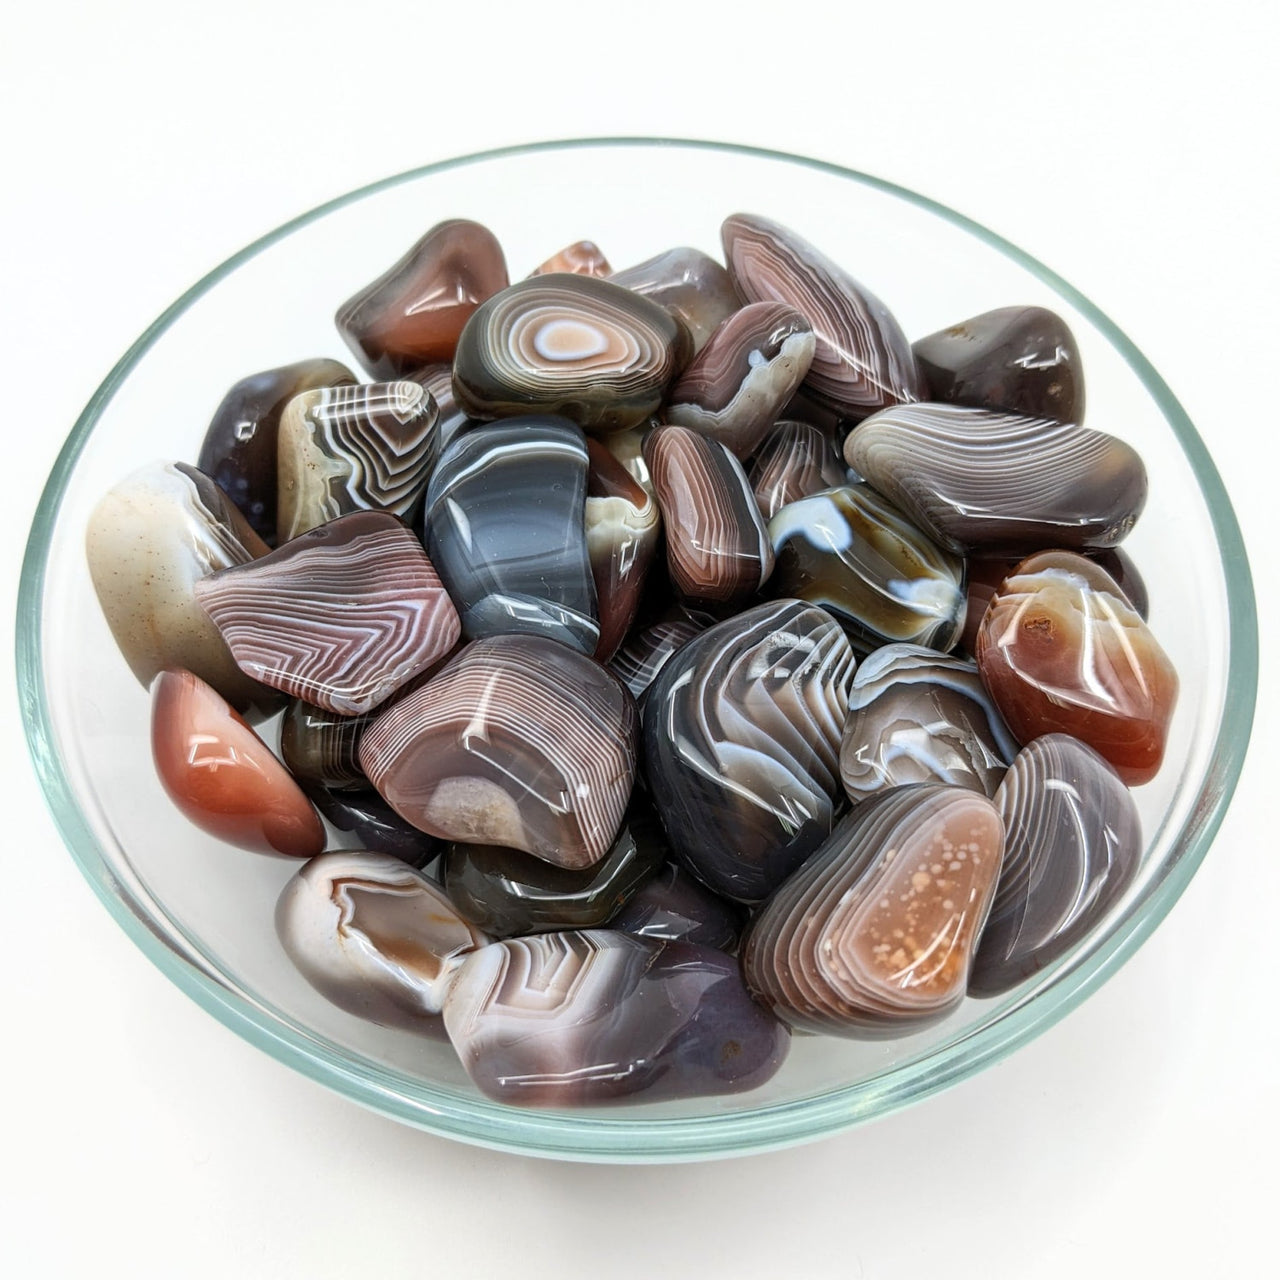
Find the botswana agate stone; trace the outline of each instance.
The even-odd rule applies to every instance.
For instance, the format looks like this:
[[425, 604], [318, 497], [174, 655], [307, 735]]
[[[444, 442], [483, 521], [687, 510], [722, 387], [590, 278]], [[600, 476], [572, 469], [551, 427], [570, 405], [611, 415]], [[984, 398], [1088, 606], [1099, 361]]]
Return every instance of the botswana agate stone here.
[[426, 364], [451, 362], [464, 325], [482, 302], [507, 287], [509, 280], [502, 248], [489, 229], [469, 220], [453, 219], [436, 225], [384, 274], [349, 299], [336, 313], [335, 322], [345, 341], [373, 378], [387, 380], [401, 377]]
[[596, 592], [600, 631], [594, 657], [604, 664], [610, 660], [629, 631], [640, 603], [643, 589], [659, 538], [662, 522], [655, 497], [640, 485], [602, 441], [588, 439], [587, 494], [584, 511], [586, 541]]
[[384, 510], [408, 519], [424, 494], [437, 449], [437, 408], [431, 396], [418, 381], [401, 381], [316, 389], [293, 398], [283, 414], [279, 432], [279, 465], [278, 523], [281, 540], [289, 539], [355, 510]]
[[490, 845], [450, 844], [443, 862], [443, 883], [451, 900], [464, 917], [493, 936], [500, 937], [575, 928], [589, 928], [605, 924], [664, 863], [667, 848], [655, 813], [648, 801], [635, 796], [612, 847], [602, 860], [585, 870], [566, 870], [522, 851]]
[[736, 948], [745, 917], [741, 908], [714, 894], [676, 864], [669, 861], [634, 894], [609, 922], [612, 929], [642, 937], [689, 942], [730, 952]]
[[683, 597], [712, 605], [731, 606], [744, 601], [763, 585], [773, 569], [773, 551], [752, 490], [740, 463], [723, 444], [684, 427], [664, 426], [652, 432], [645, 438], [644, 455], [652, 476], [666, 534], [667, 565], [672, 583]]
[[853, 678], [840, 758], [841, 779], [847, 794], [855, 804], [897, 786], [935, 781], [968, 788], [992, 797], [1019, 748], [980, 681], [976, 664], [910, 644], [885, 645], [867, 657]]
[[584, 524], [589, 461], [583, 434], [570, 420], [551, 416], [529, 416], [476, 428], [455, 441], [439, 460], [429, 485], [426, 508], [427, 548], [461, 615], [463, 634], [472, 639], [495, 634], [529, 633], [548, 636], [590, 655], [596, 648], [600, 636], [595, 589]]
[[721, 442], [741, 460], [754, 451], [808, 371], [814, 355], [814, 334], [808, 321], [797, 311], [783, 303], [765, 302], [747, 305], [726, 318], [670, 390], [664, 416], [668, 422], [687, 427]]
[[690, 247], [678, 247], [666, 251], [631, 267], [614, 273], [610, 278], [612, 282], [643, 296], [663, 307], [682, 323], [692, 339], [692, 354], [697, 354], [706, 344], [714, 330], [733, 312], [741, 306], [741, 300], [728, 273], [720, 263], [701, 251]]
[[196, 466], [220, 486], [268, 546], [276, 545], [276, 527], [278, 428], [285, 406], [296, 396], [313, 389], [354, 383], [355, 377], [345, 365], [329, 359], [312, 359], [250, 375], [231, 386], [213, 416], [202, 443]]
[[445, 1029], [472, 1081], [490, 1098], [515, 1105], [566, 1107], [637, 1097], [644, 1101], [733, 1093], [756, 1088], [774, 1075], [789, 1050], [788, 1031], [748, 996], [734, 958], [696, 944], [645, 939], [604, 929], [545, 934], [491, 944], [468, 956], [449, 993], [444, 1009]]
[[456, 402], [472, 417], [490, 419], [538, 412], [564, 414], [589, 431], [606, 431], [638, 425], [659, 408], [665, 390], [687, 357], [688, 339], [682, 328], [662, 307], [609, 281], [582, 275], [558, 274], [535, 277], [507, 288], [479, 308], [461, 335], [453, 365]]
[[1004, 410], [1027, 416], [1076, 423], [1084, 421], [1085, 389], [1080, 355], [1075, 339], [1065, 321], [1053, 311], [1033, 306], [1013, 306], [982, 313], [917, 341], [912, 348], [928, 387], [930, 400]]
[[545, 261], [531, 273], [531, 277], [549, 274], [565, 273], [601, 277], [610, 276], [612, 269], [602, 252], [593, 241], [581, 240], [567, 246]]
[[521, 849], [562, 867], [585, 868], [603, 859], [615, 840], [634, 781], [637, 723], [634, 702], [622, 684], [605, 668], [561, 643], [534, 635], [502, 635], [473, 642], [428, 683], [383, 712], [365, 732], [360, 743], [360, 764], [377, 789], [408, 822], [443, 839]]
[[1006, 830], [1005, 853], [994, 903], [980, 942], [969, 984], [969, 994], [981, 997], [1000, 995], [1063, 955], [1101, 919], [1127, 889], [1137, 869], [1142, 851], [1141, 824], [1133, 797], [1114, 770], [1091, 748], [1065, 734], [1048, 734], [1032, 741], [1016, 758], [995, 796]]
[[338, 851], [312, 859], [288, 882], [278, 901], [275, 917], [277, 937], [300, 973], [321, 994], [347, 1012], [379, 1024], [421, 1031], [443, 1030], [438, 1019], [449, 988], [466, 954], [489, 942], [486, 936], [462, 918], [439, 886], [417, 870], [388, 855], [364, 851]]
[[197, 584], [197, 598], [226, 640], [243, 672], [277, 689], [338, 714], [360, 715], [369, 711], [447, 652], [459, 638], [458, 616], [430, 561], [410, 531], [394, 516], [379, 512], [357, 512], [337, 519], [283, 545], [254, 563], [224, 571]]
[[885, 305], [821, 252], [783, 225], [757, 215], [737, 214], [725, 219], [721, 231], [727, 267], [739, 292], [749, 303], [771, 300], [787, 303], [810, 320], [816, 343], [812, 365], [803, 385], [807, 392], [829, 408], [857, 419], [890, 405], [923, 399], [926, 389], [906, 337]]
[[673, 618], [661, 621], [633, 635], [615, 655], [610, 663], [610, 668], [623, 682], [638, 701], [642, 698], [666, 662], [689, 641], [704, 629], [689, 618]]
[[966, 600], [963, 588], [964, 562], [942, 548], [867, 485], [847, 485], [819, 492], [783, 507], [769, 522], [768, 531], [775, 554], [775, 570], [768, 589], [773, 596], [804, 599], [829, 611], [844, 627], [857, 653], [864, 655], [889, 642], [912, 642], [945, 652], [955, 644], [963, 623]]
[[766, 522], [787, 504], [825, 489], [846, 484], [846, 472], [831, 437], [820, 428], [808, 422], [786, 420], [777, 423], [768, 433], [755, 453], [748, 473], [757, 501]]
[[1023, 561], [994, 595], [977, 635], [976, 658], [983, 681], [1014, 735], [1022, 744], [1047, 733], [1064, 732], [1092, 746], [1130, 786], [1147, 782], [1158, 772], [1178, 692], [1177, 673], [1147, 625], [1103, 568], [1072, 552], [1042, 552]]
[[280, 726], [280, 755], [289, 771], [301, 783], [311, 783], [334, 789], [368, 789], [370, 785], [359, 765], [357, 750], [360, 735], [369, 721], [367, 716], [347, 716], [323, 709], [294, 698], [287, 704]]
[[751, 925], [742, 950], [743, 973], [753, 994], [793, 1028], [846, 1037], [881, 1038], [905, 1034], [946, 1016], [964, 997], [977, 943], [993, 899], [1000, 868], [1004, 834], [1000, 816], [990, 799], [966, 789], [930, 784], [889, 791], [859, 807], [839, 824], [827, 842], [774, 895]]
[[471, 418], [459, 408], [454, 396], [451, 364], [435, 364], [425, 366], [405, 377], [419, 383], [429, 394], [436, 405], [438, 414], [435, 431], [436, 455], [441, 454], [458, 435], [476, 425], [477, 421]]
[[325, 820], [344, 835], [338, 839], [338, 845], [388, 854], [416, 868], [424, 869], [438, 858], [444, 846], [441, 841], [406, 822], [373, 790], [330, 790], [319, 784], [304, 782], [301, 787]]
[[1127, 444], [1109, 435], [1067, 423], [961, 406], [926, 404], [890, 409], [863, 422], [845, 441], [844, 456], [849, 465], [945, 546], [956, 552], [1030, 550], [1051, 546], [1074, 549], [1113, 546], [1126, 536], [1142, 511], [1147, 496], [1147, 475], [1140, 456]]
[[160, 671], [151, 686], [151, 740], [153, 760], [163, 788], [180, 811], [196, 826], [220, 839], [244, 849], [301, 858], [313, 857], [324, 848], [325, 834], [317, 814], [290, 774], [246, 723], [211, 686], [187, 670]]
[[854, 658], [840, 626], [823, 611], [793, 599], [762, 604], [716, 625], [691, 640], [666, 663], [649, 689], [644, 712], [644, 744], [647, 779], [651, 793], [660, 799], [660, 812], [673, 853], [702, 881], [720, 895], [749, 904], [765, 899], [828, 834], [839, 794], [838, 755]]
[[237, 710], [265, 717], [278, 708], [282, 698], [240, 669], [221, 635], [195, 600], [196, 583], [217, 571], [248, 563], [269, 550], [223, 491], [207, 476], [184, 463], [155, 463], [142, 468], [113, 487], [95, 506], [86, 529], [86, 556], [96, 595], [117, 645], [136, 678], [146, 687], [165, 668], [185, 668], [210, 684]]

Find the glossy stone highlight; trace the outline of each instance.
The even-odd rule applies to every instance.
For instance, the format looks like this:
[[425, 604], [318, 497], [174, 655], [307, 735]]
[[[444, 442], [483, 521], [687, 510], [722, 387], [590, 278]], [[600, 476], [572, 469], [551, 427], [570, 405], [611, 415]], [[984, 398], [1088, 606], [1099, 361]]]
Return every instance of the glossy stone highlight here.
[[853, 678], [840, 758], [841, 779], [846, 793], [855, 804], [896, 786], [935, 782], [968, 788], [992, 797], [1019, 748], [982, 685], [976, 664], [915, 645], [895, 644], [879, 648], [865, 660]]
[[511, 286], [479, 308], [460, 338], [453, 367], [456, 402], [471, 416], [488, 419], [539, 412], [566, 415], [585, 429], [600, 432], [638, 425], [659, 408], [666, 388], [686, 358], [689, 339], [665, 309], [611, 282], [587, 276], [557, 274], [536, 277]]
[[381, 853], [340, 850], [311, 860], [289, 881], [279, 899], [275, 917], [276, 933], [286, 953], [309, 983], [334, 1004], [355, 1015], [380, 1024], [430, 1032], [437, 1025], [446, 994], [465, 956], [489, 941], [485, 935], [462, 919], [438, 885], [400, 860]]
[[690, 247], [676, 247], [610, 276], [612, 282], [649, 299], [668, 310], [686, 329], [692, 340], [692, 355], [701, 350], [719, 324], [741, 306], [741, 300], [728, 273], [721, 264], [701, 251]]
[[1087, 558], [1067, 552], [1042, 552], [1025, 560], [1003, 584], [991, 601], [976, 638], [976, 658], [982, 679], [1016, 738], [1024, 743], [1047, 733], [1064, 732], [1092, 746], [1130, 786], [1149, 781], [1159, 770], [1178, 691], [1178, 675], [1151, 631], [1106, 572]]
[[861, 806], [839, 824], [827, 842], [776, 892], [751, 926], [742, 949], [743, 972], [754, 995], [792, 1027], [830, 1035], [875, 1038], [901, 1035], [943, 1018], [963, 999], [978, 939], [994, 896], [1003, 848], [1003, 825], [992, 801], [970, 790], [930, 784], [893, 790]]
[[532, 635], [503, 635], [475, 641], [432, 680], [385, 711], [363, 735], [359, 753], [365, 773], [396, 810], [415, 825], [444, 839], [517, 848], [563, 867], [586, 868], [603, 858], [616, 838], [635, 775], [636, 714], [633, 700], [619, 680], [592, 660], [555, 641]]
[[162, 670], [151, 686], [151, 739], [153, 760], [160, 782], [173, 802], [192, 823], [219, 839], [251, 851], [306, 858], [319, 854], [325, 843], [324, 829], [312, 806], [293, 779], [258, 736], [212, 687], [187, 670]]
[[846, 483], [846, 470], [830, 435], [811, 423], [784, 419], [769, 430], [753, 457], [748, 475], [764, 519], [768, 521], [783, 507], [802, 498]]
[[937, 544], [867, 485], [848, 485], [823, 491], [785, 506], [769, 522], [768, 531], [775, 554], [775, 570], [769, 586], [770, 595], [806, 600], [827, 610], [842, 623], [857, 653], [866, 654], [889, 642], [911, 642], [946, 652], [958, 640], [965, 612], [964, 562]]
[[492, 944], [469, 956], [451, 990], [443, 1013], [448, 1034], [472, 1080], [488, 1097], [518, 1106], [567, 1106], [603, 1103], [632, 1096], [652, 1100], [741, 1092], [761, 1085], [779, 1069], [790, 1043], [786, 1030], [749, 998], [732, 957], [690, 943], [647, 940], [608, 930], [546, 934]]
[[829, 408], [859, 419], [886, 406], [923, 399], [926, 390], [907, 339], [887, 307], [849, 274], [797, 234], [772, 220], [747, 213], [727, 217], [721, 229], [727, 267], [740, 294], [749, 302], [772, 300], [789, 304], [809, 320], [817, 341], [812, 365], [803, 387]]
[[501, 246], [488, 229], [472, 221], [453, 219], [435, 225], [393, 266], [340, 307], [334, 320], [342, 337], [372, 377], [387, 380], [399, 378], [425, 365], [452, 361], [462, 329], [480, 304], [509, 285], [509, 278]]
[[399, 520], [385, 513], [357, 512], [310, 531], [252, 564], [224, 571], [197, 584], [197, 599], [223, 635], [242, 670], [276, 689], [339, 714], [359, 715], [371, 710], [454, 646], [459, 634], [458, 615], [420, 544]]
[[531, 273], [531, 278], [548, 274], [566, 273], [599, 277], [608, 277], [612, 270], [602, 252], [593, 241], [581, 240], [567, 246], [545, 261]]
[[1093, 928], [1126, 891], [1139, 865], [1143, 846], [1140, 821], [1134, 799], [1114, 770], [1093, 750], [1066, 734], [1048, 734], [1033, 741], [1017, 756], [995, 796], [1006, 830], [1005, 855], [991, 913], [981, 939], [969, 985], [971, 996], [1000, 995], [1060, 957]]
[[648, 938], [690, 942], [728, 952], [736, 948], [745, 916], [738, 906], [714, 894], [676, 864], [669, 861], [632, 896], [610, 922], [612, 929]]
[[1111, 436], [1071, 424], [961, 406], [924, 404], [891, 409], [862, 423], [844, 442], [846, 462], [943, 545], [959, 553], [1028, 550], [1051, 546], [1073, 549], [1114, 546], [1129, 533], [1145, 505], [1148, 481], [1142, 460], [1129, 445]]
[[590, 655], [599, 641], [596, 592], [584, 529], [589, 460], [582, 431], [566, 419], [548, 416], [529, 416], [475, 428], [456, 440], [440, 459], [428, 489], [426, 512], [428, 551], [461, 614], [463, 632], [468, 638], [521, 633], [546, 635]]
[[673, 586], [686, 598], [714, 605], [731, 606], [742, 602], [764, 585], [773, 568], [773, 551], [752, 490], [740, 463], [723, 444], [683, 427], [669, 426], [656, 428], [645, 440], [644, 455], [652, 476], [666, 534], [667, 564]]
[[669, 392], [664, 416], [668, 422], [689, 428], [721, 442], [741, 460], [752, 454], [808, 371], [814, 356], [814, 334], [806, 318], [785, 303], [763, 302], [749, 305], [731, 314], [718, 327]]
[[839, 792], [838, 757], [854, 655], [840, 627], [822, 610], [791, 600], [760, 605], [707, 630], [676, 651], [650, 687], [643, 714], [646, 774], [651, 792], [660, 799], [662, 818], [673, 853], [708, 886], [725, 897], [748, 903], [761, 902], [829, 833]]

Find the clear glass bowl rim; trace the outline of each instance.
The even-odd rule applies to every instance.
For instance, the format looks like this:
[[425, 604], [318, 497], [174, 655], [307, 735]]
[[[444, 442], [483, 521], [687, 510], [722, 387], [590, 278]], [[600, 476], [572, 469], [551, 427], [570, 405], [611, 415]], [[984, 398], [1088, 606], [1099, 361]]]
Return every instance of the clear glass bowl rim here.
[[[946, 206], [894, 183], [820, 160], [746, 145], [673, 138], [625, 137], [551, 140], [492, 149], [415, 168], [336, 197], [285, 223], [234, 254], [187, 290], [140, 335], [93, 394], [60, 451], [37, 507], [22, 566], [17, 607], [16, 654], [20, 706], [32, 759], [55, 823], [85, 878], [127, 935], [180, 989], [237, 1034], [303, 1074], [384, 1115], [465, 1142], [529, 1155], [629, 1163], [701, 1159], [773, 1149], [827, 1136], [930, 1096], [999, 1060], [1060, 1020], [1120, 968], [1165, 917], [1201, 863], [1225, 814], [1243, 764], [1254, 712], [1258, 665], [1256, 606], [1243, 538], [1220, 476], [1187, 414], [1159, 374], [1116, 324], [1054, 271], [994, 232]], [[82, 813], [58, 753], [45, 688], [43, 604], [47, 560], [63, 496], [81, 451], [114, 392], [173, 321], [228, 274], [284, 237], [335, 210], [395, 186], [460, 167], [509, 157], [596, 147], [697, 149], [794, 164], [830, 174], [906, 201], [961, 228], [1030, 271], [1088, 318], [1119, 352], [1156, 402], [1187, 456], [1209, 509], [1227, 585], [1228, 667], [1225, 704], [1206, 772], [1203, 804], [1197, 805], [1178, 835], [1161, 878], [1088, 956], [1033, 999], [955, 1042], [847, 1089], [746, 1112], [671, 1119], [523, 1111], [434, 1089], [368, 1063], [344, 1057], [286, 1025], [178, 954], [121, 890], [105, 853]]]

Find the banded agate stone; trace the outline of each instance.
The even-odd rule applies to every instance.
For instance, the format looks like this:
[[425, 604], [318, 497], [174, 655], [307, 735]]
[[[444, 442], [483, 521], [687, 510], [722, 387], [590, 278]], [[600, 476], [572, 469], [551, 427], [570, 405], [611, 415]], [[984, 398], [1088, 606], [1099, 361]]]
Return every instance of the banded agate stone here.
[[729, 952], [736, 948], [745, 917], [741, 908], [713, 893], [673, 862], [668, 862], [634, 894], [609, 922], [612, 929], [646, 938], [691, 942]]
[[761, 588], [773, 569], [774, 554], [752, 490], [740, 463], [723, 444], [684, 427], [662, 426], [645, 438], [644, 455], [652, 476], [666, 534], [667, 565], [672, 583], [683, 597], [710, 605], [732, 606], [742, 602]]
[[1114, 546], [1128, 534], [1144, 507], [1148, 481], [1142, 459], [1128, 444], [1112, 436], [1075, 425], [989, 410], [939, 404], [923, 404], [890, 409], [864, 421], [848, 436], [843, 450], [847, 463], [944, 546], [958, 553], [1030, 550], [1050, 546], [1074, 549]]
[[226, 570], [196, 584], [197, 599], [223, 635], [242, 670], [274, 688], [341, 715], [360, 715], [369, 711], [448, 652], [459, 636], [458, 616], [429, 559], [411, 532], [393, 515], [372, 511], [349, 514], [300, 536], [253, 563]]
[[597, 245], [590, 240], [580, 240], [567, 246], [546, 260], [532, 272], [530, 278], [542, 275], [564, 273], [601, 277], [608, 277], [612, 271], [610, 265]]
[[1082, 740], [1107, 760], [1128, 786], [1148, 782], [1159, 769], [1178, 691], [1178, 674], [1151, 631], [1105, 570], [1083, 556], [1063, 551], [1039, 553], [1022, 562], [996, 591], [977, 634], [976, 656], [981, 678], [1016, 738], [1024, 744], [1044, 734], [1061, 732]]
[[424, 365], [452, 362], [462, 329], [480, 304], [509, 285], [509, 277], [501, 246], [489, 230], [476, 222], [455, 218], [433, 226], [398, 262], [341, 306], [334, 319], [340, 334], [372, 378], [386, 380], [400, 378]]
[[788, 304], [810, 320], [816, 341], [812, 365], [803, 385], [806, 391], [827, 407], [857, 419], [890, 405], [922, 399], [926, 391], [909, 344], [896, 320], [881, 301], [807, 241], [777, 222], [751, 214], [735, 214], [724, 221], [721, 231], [727, 267], [737, 289], [747, 302], [776, 301]]
[[278, 427], [286, 405], [297, 395], [319, 388], [354, 384], [355, 377], [345, 365], [330, 359], [313, 359], [252, 374], [235, 383], [225, 395], [208, 426], [197, 460], [197, 468], [218, 484], [268, 546], [276, 545]]
[[287, 883], [276, 906], [275, 928], [282, 947], [304, 978], [328, 1000], [350, 1013], [379, 1024], [442, 1034], [440, 1015], [447, 992], [465, 956], [490, 940], [461, 917], [440, 887], [416, 869], [388, 855], [364, 851], [338, 851], [312, 859]]
[[689, 428], [721, 442], [740, 459], [748, 458], [776, 421], [780, 412], [809, 370], [814, 354], [814, 334], [807, 319], [787, 304], [764, 302], [748, 305], [731, 314], [717, 328], [669, 392], [664, 416], [668, 422]]
[[427, 546], [432, 560], [460, 611], [463, 634], [472, 639], [498, 634], [528, 633], [548, 636], [590, 655], [595, 650], [600, 637], [596, 592], [588, 550], [585, 514], [588, 480], [588, 455], [582, 430], [565, 418], [532, 415], [477, 427], [456, 440], [439, 460], [428, 488], [426, 508]]
[[793, 599], [758, 605], [701, 633], [676, 652], [651, 684], [644, 708], [644, 745], [647, 780], [652, 794], [660, 798], [662, 819], [671, 848], [679, 860], [715, 892], [738, 902], [763, 901], [828, 835], [839, 794], [838, 753], [854, 659], [840, 626], [821, 610]]
[[811, 423], [793, 420], [776, 422], [754, 454], [748, 475], [757, 501], [766, 522], [788, 504], [826, 489], [846, 484], [846, 472], [830, 434]]
[[727, 271], [720, 263], [701, 251], [690, 247], [676, 247], [614, 274], [610, 281], [649, 299], [669, 311], [686, 329], [692, 340], [691, 354], [697, 354], [706, 344], [714, 330], [733, 312], [741, 306], [741, 300]]
[[187, 670], [161, 670], [151, 685], [151, 744], [154, 764], [162, 786], [179, 810], [197, 827], [226, 842], [251, 851], [303, 858], [313, 857], [324, 849], [325, 833], [316, 812], [291, 775], [236, 711], [208, 684]]
[[117, 645], [136, 678], [146, 687], [164, 668], [185, 668], [204, 680], [239, 711], [261, 717], [273, 713], [282, 702], [281, 696], [241, 670], [216, 626], [196, 602], [196, 583], [217, 571], [249, 563], [269, 550], [223, 491], [204, 473], [181, 462], [149, 464], [113, 487], [93, 509], [86, 531], [86, 558], [97, 598]]
[[279, 428], [278, 493], [278, 524], [281, 541], [291, 539], [337, 517], [358, 510], [381, 510], [408, 519], [422, 498], [437, 451], [437, 408], [428, 391], [417, 381], [403, 381], [343, 386], [306, 391], [288, 403]]
[[634, 634], [615, 655], [609, 665], [611, 669], [624, 683], [637, 700], [641, 699], [666, 662], [685, 644], [704, 629], [689, 618], [673, 618], [661, 621]]
[[981, 997], [1000, 995], [1060, 957], [1091, 930], [1126, 891], [1139, 865], [1143, 840], [1136, 803], [1116, 772], [1093, 749], [1065, 734], [1047, 734], [1029, 743], [1014, 761], [995, 796], [1006, 830], [1005, 854], [991, 914], [982, 935], [969, 983], [969, 994]]
[[945, 652], [955, 644], [964, 621], [964, 560], [943, 549], [868, 485], [845, 485], [802, 498], [780, 509], [769, 522], [768, 531], [775, 555], [775, 570], [768, 589], [773, 596], [804, 599], [827, 610], [841, 622], [858, 654], [864, 655], [889, 642], [912, 642]]
[[999, 813], [990, 799], [967, 789], [930, 784], [889, 791], [862, 805], [838, 825], [829, 839], [771, 898], [750, 927], [742, 949], [743, 971], [752, 993], [792, 1028], [845, 1037], [883, 1038], [904, 1034], [945, 1017], [964, 997], [978, 941], [994, 895], [1002, 857], [1004, 831]]
[[450, 991], [444, 1009], [445, 1028], [471, 1079], [486, 1095], [498, 1101], [528, 1106], [575, 1106], [638, 1097], [645, 1101], [733, 1093], [757, 1087], [775, 1074], [789, 1050], [789, 1033], [746, 992], [735, 960], [718, 951], [688, 943], [645, 939], [607, 930], [553, 933], [495, 943], [469, 955]]
[[451, 364], [426, 365], [405, 377], [420, 384], [436, 404], [438, 416], [435, 431], [436, 457], [442, 454], [457, 436], [479, 423], [459, 408], [454, 395]]
[[841, 779], [846, 793], [855, 804], [897, 786], [931, 782], [966, 787], [992, 797], [1019, 748], [980, 681], [977, 664], [911, 644], [892, 644], [878, 649], [864, 661], [853, 678], [840, 756]]
[[472, 417], [491, 419], [539, 412], [566, 415], [588, 431], [604, 432], [637, 425], [659, 409], [665, 391], [686, 358], [689, 339], [679, 324], [660, 306], [609, 281], [583, 275], [555, 274], [535, 277], [505, 289], [478, 308], [459, 338], [453, 373], [456, 402]]
[[1054, 312], [1037, 306], [1012, 306], [982, 313], [921, 339], [912, 345], [916, 360], [928, 386], [930, 400], [1002, 410], [1027, 416], [1080, 424], [1085, 416], [1085, 388], [1080, 354], [1074, 337], [1065, 321]]
[[537, 635], [501, 635], [474, 641], [436, 676], [378, 716], [362, 737], [359, 754], [363, 770], [386, 800], [412, 824], [443, 839], [516, 848], [567, 868], [589, 867], [604, 857], [615, 840], [635, 777], [637, 720], [634, 702], [624, 686], [607, 669], [569, 647]]
[[367, 716], [348, 716], [323, 709], [294, 698], [287, 704], [280, 726], [280, 756], [292, 775], [301, 783], [312, 783], [331, 789], [368, 789], [370, 785], [359, 765], [357, 753], [359, 737], [369, 720]]
[[341, 834], [337, 844], [354, 848], [388, 854], [416, 868], [425, 869], [439, 857], [444, 846], [442, 842], [408, 823], [374, 790], [331, 790], [317, 783], [304, 782], [301, 787], [325, 820]]

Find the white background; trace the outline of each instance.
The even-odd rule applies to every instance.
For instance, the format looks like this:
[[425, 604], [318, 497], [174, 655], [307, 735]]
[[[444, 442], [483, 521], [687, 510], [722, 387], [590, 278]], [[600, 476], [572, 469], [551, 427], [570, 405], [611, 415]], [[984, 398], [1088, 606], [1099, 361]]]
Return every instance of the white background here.
[[1180, 396], [1222, 471], [1251, 547], [1264, 639], [1259, 725], [1237, 799], [1197, 880], [1143, 951], [1079, 1011], [1001, 1066], [901, 1115], [810, 1147], [713, 1165], [610, 1169], [536, 1161], [457, 1146], [365, 1113], [254, 1051], [189, 1002], [127, 942], [80, 878], [47, 816], [21, 741], [11, 679], [5, 682], [2, 990], [0, 1273], [6, 1276], [563, 1276], [1118, 1277], [1275, 1275], [1280, 851], [1276, 837], [1275, 516], [1277, 501], [1277, 19], [1273, 3], [755, 4], [520, 4], [512, 14], [495, 4], [82, 3], [8, 4], [0, 33], [0, 260], [7, 616], [37, 491], [76, 414], [123, 349], [184, 288], [235, 249], [294, 214], [361, 183], [449, 155], [531, 139], [616, 133], [700, 136], [798, 151], [877, 174], [932, 195], [1001, 232], [1070, 279], [1129, 333]]

